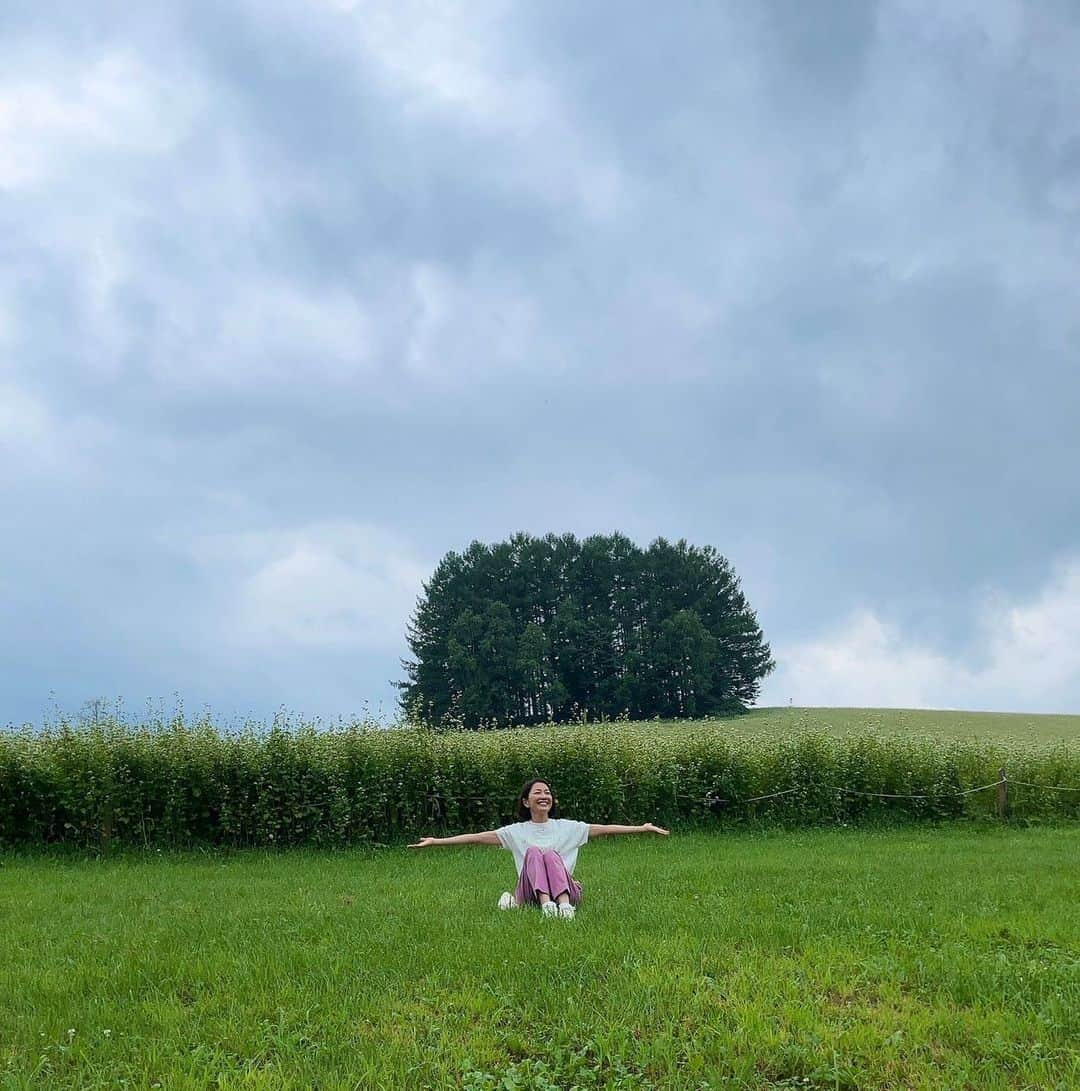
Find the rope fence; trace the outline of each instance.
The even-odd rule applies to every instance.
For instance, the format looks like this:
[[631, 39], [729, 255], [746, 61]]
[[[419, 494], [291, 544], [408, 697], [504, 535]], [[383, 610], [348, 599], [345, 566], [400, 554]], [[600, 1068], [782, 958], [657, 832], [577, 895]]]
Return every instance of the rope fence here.
[[896, 793], [874, 792], [811, 781], [775, 792], [738, 800], [729, 800], [710, 794], [704, 798], [708, 806], [726, 805], [741, 806], [776, 798], [807, 789], [815, 789], [870, 798], [917, 800], [929, 800], [962, 797], [994, 788], [998, 789], [998, 815], [1004, 817], [1007, 809], [1007, 790], [1009, 785], [1059, 792], [1080, 792], [1080, 786], [1065, 786], [1041, 784], [1018, 780], [1010, 780], [1002, 769], [997, 780], [973, 787], [956, 791], [927, 793]]
[[[1008, 778], [1004, 774], [997, 780], [969, 788], [954, 791], [927, 793], [900, 793], [876, 792], [810, 781], [774, 792], [736, 800], [728, 800], [710, 793], [705, 796], [705, 803], [710, 806], [725, 804], [733, 806], [741, 806], [781, 797], [806, 789], [823, 790], [869, 798], [915, 800], [929, 800], [962, 797], [995, 788], [1006, 788], [1011, 785], [1049, 791], [1068, 792], [1080, 792], [1080, 786], [1065, 786], [1041, 784]], [[429, 797], [429, 802], [437, 806], [445, 799], [460, 803], [488, 803], [490, 796], [455, 795], [444, 797]]]
[[1066, 786], [1042, 785], [1013, 779], [1007, 782], [1014, 785], [1020, 785], [1045, 790], [1067, 792], [1080, 792], [1080, 786]]
[[[797, 791], [801, 788], [821, 789], [865, 797], [893, 799], [924, 799], [953, 798], [975, 793], [1006, 783], [1003, 778], [980, 786], [953, 792], [935, 793], [892, 793], [872, 792], [813, 782], [766, 795], [731, 801], [712, 796], [705, 797], [712, 802], [719, 803], [746, 804], [785, 795]], [[1012, 781], [1014, 784], [1022, 782]]]

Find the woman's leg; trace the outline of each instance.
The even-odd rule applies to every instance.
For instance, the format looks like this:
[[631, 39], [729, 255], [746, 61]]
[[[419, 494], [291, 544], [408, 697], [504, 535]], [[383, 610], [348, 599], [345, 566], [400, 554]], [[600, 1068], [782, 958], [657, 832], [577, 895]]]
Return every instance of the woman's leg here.
[[540, 849], [531, 845], [526, 851], [522, 870], [515, 893], [515, 901], [520, 905], [535, 903], [543, 904], [551, 899], [549, 884], [543, 855]]
[[560, 904], [569, 904], [578, 905], [581, 899], [581, 887], [569, 874], [566, 869], [565, 864], [559, 853], [553, 850], [549, 850], [543, 853], [542, 858], [546, 873], [548, 894]]

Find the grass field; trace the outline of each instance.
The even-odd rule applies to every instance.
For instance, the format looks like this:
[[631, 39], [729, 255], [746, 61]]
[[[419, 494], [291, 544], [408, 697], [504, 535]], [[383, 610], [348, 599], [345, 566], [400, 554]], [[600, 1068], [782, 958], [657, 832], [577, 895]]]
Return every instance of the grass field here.
[[716, 730], [750, 736], [773, 737], [808, 731], [821, 731], [839, 738], [871, 732], [880, 737], [899, 736], [947, 741], [974, 740], [1044, 746], [1063, 743], [1080, 744], [1080, 715], [1017, 714], [930, 710], [813, 708], [762, 708], [730, 720], [683, 722], [664, 722], [621, 725], [641, 731], [660, 731], [677, 735], [692, 730]]
[[620, 838], [585, 846], [578, 867], [586, 898], [577, 920], [544, 922], [534, 912], [497, 913], [493, 903], [514, 873], [509, 854], [484, 847], [328, 852], [136, 855], [96, 858], [0, 855], [0, 1085], [7, 1089], [70, 1088], [556, 1088], [1075, 1089], [1080, 1083], [1080, 899], [1076, 898], [1079, 827], [1019, 828], [979, 824], [883, 831], [828, 830]]
[[[1061, 715], [933, 710], [774, 707], [754, 709], [740, 716], [725, 720], [616, 722], [609, 723], [610, 730], [680, 735], [690, 731], [718, 731], [742, 735], [772, 737], [808, 731], [822, 731], [840, 738], [869, 732], [882, 737], [898, 735], [946, 741], [974, 740], [1035, 745], [1080, 744], [1080, 715]], [[284, 715], [284, 721], [293, 728], [307, 722], [300, 713]], [[150, 725], [162, 730], [171, 720], [162, 713]], [[239, 731], [243, 724], [232, 723], [219, 725], [229, 731]], [[319, 722], [320, 727], [341, 726]], [[208, 711], [207, 716], [214, 723], [216, 719]]]

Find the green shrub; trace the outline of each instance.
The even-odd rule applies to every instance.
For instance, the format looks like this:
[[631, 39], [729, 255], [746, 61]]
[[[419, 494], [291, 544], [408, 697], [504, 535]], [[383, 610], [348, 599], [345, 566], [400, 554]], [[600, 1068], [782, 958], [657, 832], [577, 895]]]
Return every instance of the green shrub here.
[[398, 842], [421, 835], [488, 828], [513, 820], [515, 795], [524, 779], [541, 775], [554, 785], [563, 813], [593, 821], [635, 822], [649, 820], [682, 828], [719, 828], [758, 822], [809, 825], [971, 818], [996, 814], [996, 790], [960, 793], [997, 780], [999, 767], [1007, 769], [1011, 820], [1080, 818], [1080, 791], [1052, 791], [1027, 785], [1080, 786], [1080, 751], [1064, 744], [1049, 748], [860, 735], [838, 738], [807, 730], [782, 739], [742, 736], [725, 728], [703, 725], [678, 736], [628, 729], [622, 724], [577, 725], [482, 733], [446, 733], [358, 724], [330, 731], [304, 726], [224, 734], [205, 721], [188, 724], [180, 717], [167, 724], [132, 726], [115, 721], [0, 734], [0, 846], [45, 844], [178, 846], [333, 845]]

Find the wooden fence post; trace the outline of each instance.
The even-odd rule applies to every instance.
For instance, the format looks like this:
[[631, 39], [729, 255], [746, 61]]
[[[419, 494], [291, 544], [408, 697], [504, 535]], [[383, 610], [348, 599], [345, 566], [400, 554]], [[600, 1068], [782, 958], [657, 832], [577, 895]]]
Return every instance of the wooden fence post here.
[[1002, 819], [1007, 817], [1008, 798], [1007, 797], [1008, 787], [1006, 769], [1003, 767], [999, 769], [999, 783], [997, 789], [997, 816]]
[[102, 819], [100, 831], [100, 838], [102, 850], [108, 848], [113, 833], [114, 817], [114, 809], [111, 797], [106, 804], [102, 815]]

